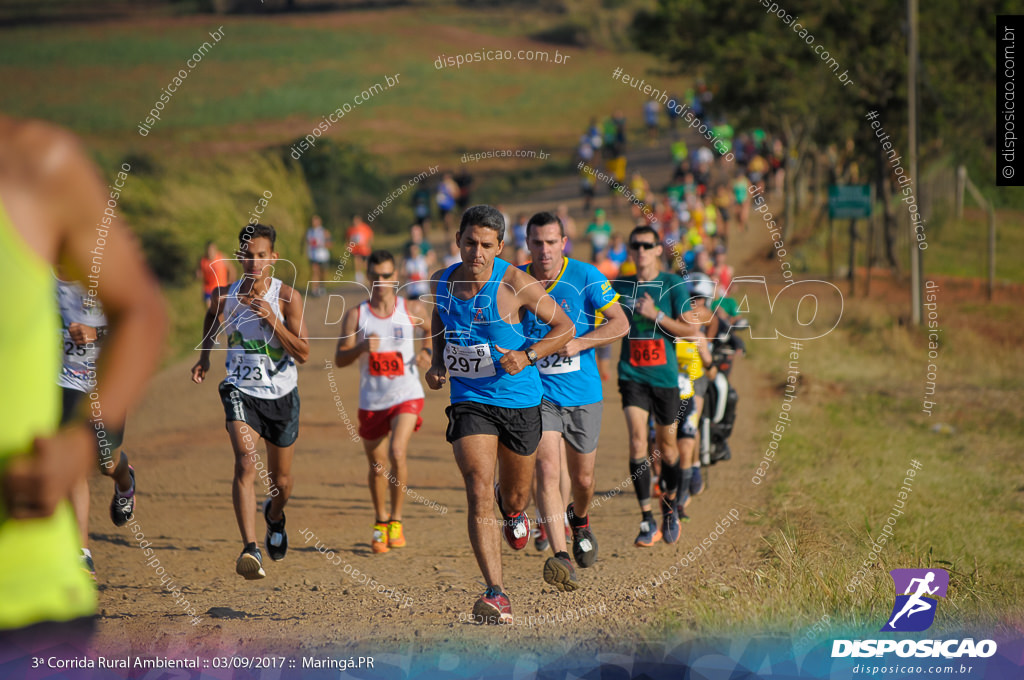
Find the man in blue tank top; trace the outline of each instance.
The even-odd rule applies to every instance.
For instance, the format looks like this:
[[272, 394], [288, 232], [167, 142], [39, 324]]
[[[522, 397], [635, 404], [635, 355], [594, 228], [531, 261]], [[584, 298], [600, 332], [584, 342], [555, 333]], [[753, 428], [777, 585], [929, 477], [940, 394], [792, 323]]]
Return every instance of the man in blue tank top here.
[[[541, 442], [538, 449], [536, 501], [554, 553], [544, 564], [543, 579], [563, 592], [577, 589], [577, 581], [562, 529], [563, 518], [567, 516], [571, 527], [573, 556], [580, 567], [591, 567], [597, 559], [597, 541], [590, 528], [588, 509], [593, 496], [595, 456], [602, 418], [602, 385], [595, 358], [595, 347], [609, 344], [628, 333], [629, 322], [608, 279], [594, 266], [562, 255], [566, 239], [563, 222], [551, 212], [540, 212], [531, 217], [527, 224], [527, 243], [533, 262], [521, 267], [540, 282], [575, 324], [576, 336], [560, 350], [537, 362], [543, 388]], [[523, 321], [528, 337], [540, 338], [549, 328], [530, 314]], [[563, 458], [568, 464], [572, 501], [566, 508], [560, 484]], [[598, 316], [604, 316], [607, 321], [597, 326]]]
[[[449, 422], [446, 437], [451, 444], [466, 486], [469, 516], [469, 538], [488, 589], [473, 606], [475, 619], [492, 623], [512, 623], [510, 601], [503, 591], [500, 546], [492, 499], [493, 492], [502, 516], [502, 534], [513, 549], [521, 550], [529, 540], [529, 521], [525, 511], [530, 496], [537, 448], [541, 434], [541, 382], [535, 363], [565, 346], [574, 337], [574, 324], [534, 278], [497, 257], [503, 251], [505, 226], [502, 214], [491, 206], [473, 206], [463, 214], [456, 239], [462, 261], [432, 275], [434, 295], [432, 366], [425, 376], [428, 387], [437, 391], [451, 378], [451, 404], [446, 410]], [[547, 334], [537, 340], [526, 338], [521, 319], [530, 311], [551, 327]], [[497, 462], [500, 480], [494, 485], [494, 469]]]

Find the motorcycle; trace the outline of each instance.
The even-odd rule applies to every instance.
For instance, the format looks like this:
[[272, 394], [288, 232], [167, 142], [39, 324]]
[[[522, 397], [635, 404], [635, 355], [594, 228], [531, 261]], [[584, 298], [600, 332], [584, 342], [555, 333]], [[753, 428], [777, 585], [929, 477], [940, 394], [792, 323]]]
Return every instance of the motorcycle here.
[[712, 365], [715, 375], [710, 381], [705, 396], [699, 431], [699, 454], [702, 467], [706, 467], [731, 458], [731, 451], [727, 442], [735, 423], [738, 394], [730, 384], [727, 376], [732, 364], [735, 350], [716, 340], [712, 341]]

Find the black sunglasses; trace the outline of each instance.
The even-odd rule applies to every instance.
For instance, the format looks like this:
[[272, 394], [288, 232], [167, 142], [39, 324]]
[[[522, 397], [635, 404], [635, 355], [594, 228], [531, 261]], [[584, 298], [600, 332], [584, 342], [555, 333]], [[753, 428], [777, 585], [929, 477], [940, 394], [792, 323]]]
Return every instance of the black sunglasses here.
[[641, 249], [646, 250], [650, 250], [656, 248], [658, 244], [644, 241], [645, 242], [630, 242], [629, 247], [634, 250], [638, 250]]
[[395, 271], [393, 270], [389, 272], [368, 272], [367, 274], [368, 278], [390, 278], [395, 275]]

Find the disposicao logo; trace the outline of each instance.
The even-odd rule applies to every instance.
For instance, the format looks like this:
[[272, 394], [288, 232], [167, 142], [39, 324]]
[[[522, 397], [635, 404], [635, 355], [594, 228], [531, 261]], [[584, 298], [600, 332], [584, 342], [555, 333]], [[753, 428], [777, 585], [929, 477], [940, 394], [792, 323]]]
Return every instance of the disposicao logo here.
[[888, 621], [880, 631], [919, 632], [927, 629], [933, 624], [938, 602], [937, 597], [946, 598], [949, 579], [948, 573], [943, 569], [894, 569], [890, 573], [895, 585], [895, 602]]
[[[948, 572], [942, 569], [895, 569], [890, 572], [895, 586], [895, 602], [886, 624], [881, 628], [881, 632], [920, 632], [926, 630], [933, 624], [939, 597], [946, 598], [949, 579]], [[982, 640], [976, 643], [970, 638], [962, 640], [834, 640], [831, 657], [879, 657], [893, 652], [902, 657], [935, 657], [954, 658], [964, 656], [974, 658], [990, 658], [997, 650], [997, 644], [992, 640]]]

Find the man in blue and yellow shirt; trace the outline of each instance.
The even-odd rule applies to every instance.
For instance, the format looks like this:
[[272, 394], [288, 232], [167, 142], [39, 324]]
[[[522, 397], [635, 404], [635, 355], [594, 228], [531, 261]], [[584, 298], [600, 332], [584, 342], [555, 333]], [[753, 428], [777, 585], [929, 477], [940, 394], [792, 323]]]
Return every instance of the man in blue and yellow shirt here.
[[[563, 223], [555, 215], [541, 211], [527, 222], [527, 244], [532, 256], [532, 263], [520, 267], [539, 281], [574, 323], [576, 336], [559, 351], [537, 362], [543, 389], [541, 408], [543, 432], [537, 455], [537, 484], [536, 499], [554, 554], [544, 565], [544, 580], [564, 592], [577, 589], [575, 571], [566, 548], [565, 535], [561, 528], [564, 504], [560, 486], [560, 479], [563, 444], [572, 487], [572, 501], [565, 510], [573, 535], [573, 556], [580, 567], [591, 567], [597, 559], [597, 541], [590, 529], [588, 508], [593, 495], [595, 458], [602, 416], [602, 385], [595, 358], [595, 348], [609, 344], [626, 333], [628, 324], [625, 313], [617, 302], [619, 297], [605, 276], [592, 265], [562, 255], [566, 239]], [[528, 337], [543, 337], [550, 327], [529, 312], [522, 322]], [[596, 323], [599, 313], [607, 320], [601, 324]]]

